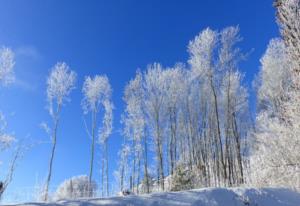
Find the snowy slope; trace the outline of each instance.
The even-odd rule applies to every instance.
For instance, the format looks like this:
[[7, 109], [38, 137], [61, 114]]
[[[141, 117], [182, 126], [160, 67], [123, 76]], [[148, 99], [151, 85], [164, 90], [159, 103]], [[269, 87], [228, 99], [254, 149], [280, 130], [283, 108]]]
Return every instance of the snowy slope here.
[[286, 189], [276, 188], [260, 189], [234, 188], [230, 189], [222, 188], [208, 188], [206, 189], [200, 189], [187, 191], [177, 192], [155, 193], [155, 194], [135, 196], [119, 197], [90, 199], [70, 200], [59, 201], [54, 203], [31, 203], [21, 204], [18, 206], [92, 206], [99, 206], [103, 205], [120, 206], [131, 206], [135, 205], [140, 206], [169, 206], [173, 205], [192, 206], [300, 206], [300, 194]]

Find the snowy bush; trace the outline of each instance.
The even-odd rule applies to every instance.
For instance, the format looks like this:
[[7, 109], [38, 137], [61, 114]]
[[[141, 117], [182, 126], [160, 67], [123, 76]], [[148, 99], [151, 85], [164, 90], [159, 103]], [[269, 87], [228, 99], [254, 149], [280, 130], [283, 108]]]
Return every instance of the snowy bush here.
[[178, 191], [192, 189], [193, 187], [193, 172], [189, 169], [186, 167], [182, 166], [178, 166], [175, 170], [173, 175], [172, 178], [170, 190], [173, 191]]
[[91, 193], [93, 197], [96, 194], [97, 186], [96, 182], [92, 181], [90, 188], [89, 185], [89, 180], [88, 176], [84, 175], [80, 175], [82, 176], [76, 176], [66, 180], [62, 183], [60, 184], [55, 193], [54, 198], [55, 200], [66, 199], [74, 199], [84, 197], [89, 197]]

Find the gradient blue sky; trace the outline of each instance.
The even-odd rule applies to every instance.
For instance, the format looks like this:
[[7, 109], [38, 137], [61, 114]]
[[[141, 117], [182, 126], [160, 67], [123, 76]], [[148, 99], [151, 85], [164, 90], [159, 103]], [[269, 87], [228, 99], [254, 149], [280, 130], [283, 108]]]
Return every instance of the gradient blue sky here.
[[[49, 142], [49, 137], [38, 126], [43, 121], [50, 122], [49, 116], [46, 109], [46, 78], [52, 66], [58, 61], [66, 61], [78, 74], [77, 88], [71, 95], [72, 101], [63, 108], [58, 135], [57, 151], [54, 165], [52, 185], [57, 185], [65, 179], [72, 176], [88, 173], [90, 141], [85, 133], [82, 110], [80, 105], [82, 97], [81, 88], [85, 75], [106, 74], [110, 79], [113, 89], [113, 100], [115, 105], [114, 118], [114, 130], [109, 143], [110, 154], [109, 159], [110, 171], [116, 169], [116, 158], [122, 139], [120, 132], [120, 116], [123, 109], [122, 95], [125, 85], [134, 75], [137, 68], [144, 69], [146, 65], [155, 61], [161, 62], [165, 66], [170, 66], [179, 61], [186, 62], [188, 55], [186, 50], [188, 42], [203, 29], [207, 27], [218, 29], [233, 25], [239, 25], [244, 40], [240, 45], [245, 52], [254, 49], [247, 61], [242, 64], [241, 69], [246, 75], [245, 83], [250, 86], [254, 76], [259, 68], [259, 60], [271, 38], [279, 36], [271, 0], [253, 0], [249, 1], [235, 0], [154, 0], [148, 1], [134, 0], [68, 1], [54, 0], [50, 1], [30, 0], [25, 1], [9, 0], [0, 0], [0, 45], [10, 46], [16, 53], [16, 83], [8, 88], [1, 88], [0, 97], [0, 109], [6, 114], [9, 126], [8, 131], [12, 131], [18, 138], [29, 137], [36, 141]], [[8, 190], [13, 191], [21, 188], [35, 186], [37, 175], [41, 181], [46, 176], [51, 145], [47, 142], [31, 148], [19, 165], [13, 182]], [[97, 164], [94, 179], [99, 180], [99, 168]], [[256, 103], [252, 95], [251, 107]]]

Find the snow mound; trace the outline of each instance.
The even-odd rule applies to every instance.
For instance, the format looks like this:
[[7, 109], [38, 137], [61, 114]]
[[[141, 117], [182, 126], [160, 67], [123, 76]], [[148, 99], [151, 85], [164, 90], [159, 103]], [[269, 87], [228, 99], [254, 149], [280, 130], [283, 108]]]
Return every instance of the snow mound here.
[[280, 188], [266, 188], [262, 189], [244, 188], [207, 188], [203, 189], [199, 189], [186, 191], [176, 192], [155, 193], [153, 194], [136, 196], [132, 195], [124, 197], [99, 198], [91, 199], [66, 200], [50, 203], [31, 203], [21, 204], [18, 206], [103, 206], [101, 205], [110, 206], [182, 206], [300, 206], [300, 193], [295, 192], [288, 189]]

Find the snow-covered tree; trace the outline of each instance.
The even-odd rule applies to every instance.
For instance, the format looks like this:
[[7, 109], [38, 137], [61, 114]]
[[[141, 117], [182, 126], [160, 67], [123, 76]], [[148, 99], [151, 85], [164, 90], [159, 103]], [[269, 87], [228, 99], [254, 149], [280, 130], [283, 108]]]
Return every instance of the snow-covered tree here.
[[14, 58], [14, 54], [12, 50], [9, 48], [4, 47], [0, 48], [0, 85], [3, 86], [7, 85], [13, 82], [15, 78], [14, 73], [14, 67], [15, 63]]
[[267, 102], [272, 105], [261, 110], [257, 117], [256, 132], [254, 135], [256, 143], [254, 146], [251, 162], [252, 179], [253, 183], [259, 186], [286, 186], [300, 190], [300, 159], [299, 155], [300, 127], [299, 119], [300, 113], [300, 60], [299, 62], [300, 29], [299, 18], [300, 0], [288, 0], [284, 1], [278, 0], [274, 2], [277, 9], [277, 17], [284, 43], [284, 46], [279, 40], [271, 42], [263, 59], [262, 64], [262, 74], [268, 74], [269, 79], [262, 78], [261, 87], [261, 91], [275, 92], [266, 97]]
[[75, 72], [71, 70], [67, 64], [63, 62], [58, 62], [52, 69], [48, 77], [47, 82], [47, 92], [48, 110], [53, 122], [53, 126], [51, 130], [51, 137], [52, 147], [50, 159], [49, 164], [49, 168], [48, 175], [46, 181], [44, 199], [46, 202], [48, 198], [48, 190], [52, 174], [52, 168], [55, 151], [56, 147], [57, 139], [57, 133], [58, 125], [60, 117], [60, 114], [62, 107], [66, 101], [69, 101], [69, 97], [72, 90], [75, 88], [76, 74]]
[[119, 184], [119, 191], [121, 192], [128, 188], [128, 185], [126, 185], [126, 179], [129, 173], [130, 168], [128, 162], [128, 158], [131, 151], [130, 146], [125, 143], [123, 143], [122, 147], [118, 154], [119, 156], [118, 166], [118, 170], [114, 173], [116, 179]]
[[148, 126], [151, 131], [152, 136], [154, 141], [155, 147], [157, 166], [157, 180], [162, 190], [164, 190], [164, 179], [165, 175], [164, 166], [164, 153], [163, 149], [165, 126], [164, 128], [165, 118], [165, 110], [166, 112], [165, 103], [166, 97], [165, 90], [167, 82], [165, 81], [165, 77], [163, 67], [158, 63], [153, 63], [155, 64], [148, 65], [146, 73], [144, 74], [145, 84], [144, 82], [145, 96], [145, 103], [147, 110], [147, 116]]
[[[0, 86], [6, 86], [12, 83], [15, 79], [14, 68], [15, 62], [14, 57], [14, 53], [11, 49], [6, 47], [2, 47], [1, 49], [0, 47]], [[6, 128], [7, 130], [7, 122], [5, 118], [5, 116], [0, 110], [0, 152], [13, 148], [14, 143], [18, 142], [17, 141], [14, 135], [7, 133]], [[0, 190], [0, 199], [10, 183], [11, 183], [17, 162], [21, 155], [21, 146], [19, 145], [16, 149], [10, 162], [9, 163], [9, 168], [6, 177], [2, 178], [0, 182], [1, 185]], [[2, 164], [1, 160], [0, 164]]]
[[286, 45], [287, 49], [287, 51], [292, 59], [297, 62], [297, 66], [293, 68], [298, 74], [300, 71], [299, 67], [300, 67], [299, 61], [300, 57], [300, 17], [300, 9], [299, 11], [300, 5], [300, 1], [298, 0], [275, 0], [274, 3], [275, 8], [276, 6], [277, 12], [277, 16], [278, 24], [279, 24], [282, 37]]
[[[102, 182], [101, 187], [102, 191], [102, 195], [104, 195], [104, 181], [106, 184], [106, 195], [109, 196], [109, 182], [108, 159], [108, 139], [112, 131], [112, 127], [113, 115], [112, 111], [113, 109], [113, 104], [111, 98], [112, 93], [112, 89], [108, 79], [106, 75], [102, 76], [97, 76], [93, 79], [87, 78], [83, 88], [83, 92], [85, 93], [85, 97], [84, 104], [86, 108], [90, 108], [90, 111], [97, 113], [100, 108], [102, 109], [103, 113], [102, 126], [98, 130], [98, 142], [102, 148]], [[96, 120], [94, 115], [92, 122], [93, 126], [92, 130], [96, 129]], [[94, 142], [92, 145], [91, 153], [92, 151], [91, 167], [92, 169], [93, 159]], [[92, 135], [96, 135], [93, 133], [92, 131]], [[92, 175], [90, 172], [90, 176]]]
[[[146, 179], [148, 176], [148, 153], [147, 149], [148, 145], [148, 140], [145, 134], [146, 125], [145, 122], [145, 107], [144, 96], [143, 81], [142, 75], [140, 71], [138, 71], [134, 79], [129, 82], [126, 86], [123, 99], [126, 104], [125, 114], [123, 119], [124, 127], [124, 134], [127, 138], [128, 142], [133, 146], [131, 151], [132, 155], [132, 187], [137, 189], [138, 194], [138, 187], [134, 187], [140, 182], [140, 169], [142, 158], [143, 156], [144, 168], [144, 175]], [[146, 181], [147, 188], [149, 186]]]
[[7, 124], [5, 117], [1, 111], [0, 113], [0, 151], [3, 151], [8, 148], [12, 145], [12, 143], [16, 141], [15, 137], [13, 135], [9, 134], [6, 132]]
[[[14, 73], [14, 67], [15, 63], [14, 58], [14, 54], [12, 50], [8, 48], [4, 47], [3, 46], [0, 50], [0, 85], [3, 86], [7, 85], [12, 82], [15, 78]], [[15, 141], [15, 137], [11, 135], [6, 132], [7, 124], [4, 114], [0, 111], [0, 151], [2, 151], [10, 147], [13, 142]]]
[[[130, 181], [133, 189], [146, 185], [156, 191], [170, 189], [174, 172], [178, 172], [181, 168], [185, 168], [194, 175], [192, 187], [230, 185], [241, 185], [244, 181], [244, 164], [245, 158], [244, 151], [250, 123], [248, 103], [248, 92], [243, 83], [243, 75], [239, 70], [239, 62], [244, 59], [244, 55], [240, 50], [237, 45], [241, 40], [238, 27], [229, 27], [219, 31], [214, 31], [208, 28], [199, 33], [188, 45], [188, 50], [190, 55], [188, 67], [181, 63], [169, 68], [163, 68], [160, 63], [149, 64], [145, 72], [137, 72], [136, 76], [126, 86], [124, 97], [126, 108], [124, 114], [124, 133], [127, 145], [131, 145], [131, 154], [128, 159], [132, 169]], [[153, 148], [156, 162], [155, 170], [157, 177], [151, 185], [138, 181], [141, 172], [139, 168], [139, 151], [141, 140], [146, 143], [143, 149], [145, 154]], [[144, 180], [150, 181], [148, 172], [144, 170]], [[148, 168], [147, 158], [144, 158], [145, 168]], [[147, 148], [147, 140], [152, 147]]]
[[91, 192], [93, 195], [95, 194], [97, 189], [97, 185], [95, 181], [90, 182], [89, 177], [85, 175], [80, 175], [82, 176], [76, 176], [66, 180], [59, 185], [55, 192], [53, 200], [72, 199], [76, 199], [84, 197], [90, 197]]
[[92, 122], [91, 133], [89, 130], [87, 131], [92, 140], [91, 149], [90, 171], [89, 176], [89, 181], [92, 182], [93, 170], [94, 160], [95, 140], [96, 142], [97, 117], [98, 113], [101, 108], [104, 108], [105, 114], [104, 118], [103, 123], [108, 125], [104, 125], [106, 130], [104, 135], [109, 136], [111, 131], [111, 127], [112, 109], [109, 100], [110, 100], [111, 90], [107, 77], [105, 76], [96, 75], [94, 78], [87, 76], [85, 79], [82, 90], [84, 97], [82, 102], [82, 106], [85, 114], [90, 112], [92, 117]]
[[219, 185], [222, 177], [227, 178], [225, 162], [224, 157], [223, 146], [221, 134], [220, 109], [218, 89], [220, 84], [220, 75], [218, 75], [217, 55], [218, 41], [219, 41], [217, 32], [208, 28], [198, 34], [194, 40], [190, 42], [188, 47], [190, 55], [189, 63], [195, 76], [202, 77], [206, 84], [208, 84], [211, 93], [211, 97], [213, 108], [212, 113], [213, 111], [215, 122], [215, 135], [214, 142], [216, 149], [216, 155], [215, 153], [216, 161], [216, 168], [217, 184]]
[[170, 68], [165, 71], [165, 79], [166, 85], [165, 90], [166, 100], [165, 104], [166, 104], [167, 125], [168, 123], [167, 136], [170, 137], [166, 139], [168, 151], [167, 150], [169, 166], [168, 165], [171, 176], [176, 168], [178, 137], [178, 129], [179, 119], [180, 107], [182, 102], [182, 98], [184, 90], [184, 85], [183, 83], [186, 76], [184, 72], [184, 66], [186, 65], [180, 64], [176, 64], [174, 68]]
[[[193, 137], [191, 140], [191, 145], [195, 145], [194, 140], [200, 137], [202, 142], [199, 146], [202, 159], [198, 159], [198, 164], [203, 165], [205, 176], [210, 172], [205, 168], [212, 167], [213, 181], [216, 185], [227, 184], [232, 184], [233, 173], [232, 169], [233, 165], [237, 163], [239, 168], [240, 176], [242, 176], [242, 164], [240, 146], [241, 135], [238, 134], [239, 128], [235, 123], [240, 121], [236, 111], [240, 107], [247, 108], [248, 102], [248, 97], [247, 92], [242, 85], [242, 76], [238, 71], [238, 64], [243, 59], [243, 55], [237, 45], [241, 40], [238, 27], [227, 27], [220, 32], [212, 30], [208, 28], [204, 30], [189, 43], [188, 50], [190, 54], [189, 63], [191, 67], [191, 74], [194, 88], [199, 88], [198, 94], [194, 92], [200, 99], [191, 100], [193, 102], [198, 101], [202, 107], [199, 111], [198, 116], [192, 118], [196, 118], [196, 122], [200, 120], [202, 125], [200, 128], [196, 126], [192, 126], [190, 130]], [[214, 158], [212, 165], [209, 165], [206, 158]], [[207, 145], [211, 145], [214, 149], [209, 152], [207, 150]], [[236, 152], [229, 151], [234, 144]], [[197, 134], [199, 130], [205, 133]], [[198, 156], [191, 154], [192, 158]], [[207, 135], [209, 135], [211, 139], [207, 139]], [[241, 103], [236, 102], [240, 99]], [[244, 131], [247, 132], [246, 126]]]
[[258, 78], [257, 86], [258, 92], [258, 110], [267, 110], [273, 113], [273, 115], [277, 115], [284, 111], [279, 111], [281, 103], [286, 99], [286, 93], [290, 85], [291, 77], [290, 79], [291, 66], [289, 60], [283, 40], [277, 38], [271, 40], [265, 53], [261, 59], [261, 69]]

